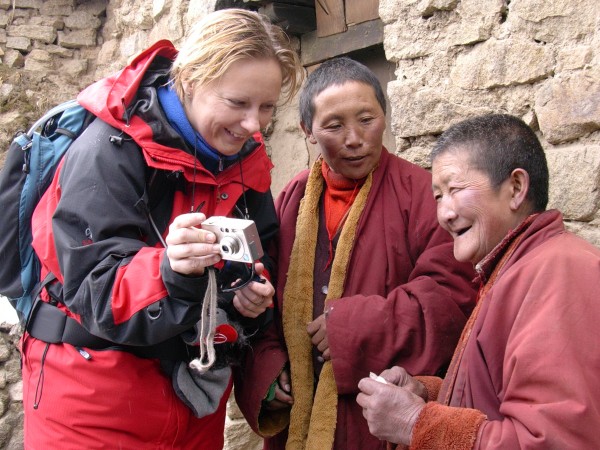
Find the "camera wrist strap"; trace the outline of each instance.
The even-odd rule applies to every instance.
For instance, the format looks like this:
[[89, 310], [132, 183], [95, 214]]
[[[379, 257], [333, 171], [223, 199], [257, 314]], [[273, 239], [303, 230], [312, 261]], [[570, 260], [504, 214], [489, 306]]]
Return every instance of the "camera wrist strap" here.
[[201, 373], [207, 372], [214, 363], [216, 356], [215, 357], [214, 341], [216, 325], [217, 287], [215, 269], [212, 267], [207, 267], [208, 275], [208, 282], [201, 310], [201, 316], [198, 324], [199, 330], [199, 336], [200, 356], [190, 362], [189, 367]]

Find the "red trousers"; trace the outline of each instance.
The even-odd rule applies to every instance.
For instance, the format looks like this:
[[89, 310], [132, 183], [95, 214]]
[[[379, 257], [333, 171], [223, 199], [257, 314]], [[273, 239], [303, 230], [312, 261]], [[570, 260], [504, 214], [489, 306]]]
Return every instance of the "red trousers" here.
[[172, 387], [171, 380], [161, 370], [157, 360], [139, 358], [129, 353], [114, 350], [88, 351], [92, 359], [86, 360], [73, 346], [66, 344], [50, 344], [44, 357], [46, 344], [25, 334], [22, 340], [23, 368], [23, 404], [25, 416], [24, 437], [25, 449], [39, 450], [58, 449], [104, 449], [111, 448], [127, 450], [162, 449], [218, 450], [223, 448], [226, 405], [232, 386], [231, 380], [217, 411], [213, 414], [199, 419], [179, 400]]

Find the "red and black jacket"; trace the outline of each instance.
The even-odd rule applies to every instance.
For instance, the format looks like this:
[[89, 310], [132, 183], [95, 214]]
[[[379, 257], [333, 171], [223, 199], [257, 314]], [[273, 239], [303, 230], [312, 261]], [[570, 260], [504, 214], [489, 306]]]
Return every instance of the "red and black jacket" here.
[[[120, 345], [151, 346], [178, 335], [193, 326], [199, 319], [208, 277], [182, 276], [171, 269], [164, 247], [154, 237], [144, 206], [148, 207], [163, 236], [167, 234], [168, 226], [175, 217], [201, 205], [203, 214], [232, 216], [237, 204], [246, 203], [251, 219], [255, 221], [265, 249], [277, 232], [277, 222], [270, 190], [272, 164], [267, 155], [262, 137], [258, 134], [244, 146], [239, 159], [216, 175], [206, 170], [194, 156], [194, 151], [170, 125], [157, 99], [156, 89], [166, 83], [176, 51], [169, 41], [160, 41], [137, 57], [131, 64], [116, 74], [101, 80], [81, 92], [77, 101], [97, 117], [71, 146], [50, 187], [37, 207], [33, 220], [34, 247], [42, 263], [42, 280], [49, 271], [55, 275], [62, 288], [60, 308], [77, 320], [92, 334]], [[158, 189], [148, 178], [160, 172]], [[266, 256], [263, 261], [268, 271], [273, 272], [272, 262]]]

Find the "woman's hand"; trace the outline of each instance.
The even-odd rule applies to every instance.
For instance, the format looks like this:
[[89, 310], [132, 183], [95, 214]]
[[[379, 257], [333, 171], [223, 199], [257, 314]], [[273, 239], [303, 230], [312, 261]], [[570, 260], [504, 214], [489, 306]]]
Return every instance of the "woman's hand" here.
[[311, 322], [307, 326], [307, 332], [311, 338], [311, 341], [317, 348], [321, 353], [321, 356], [325, 362], [326, 361], [331, 359], [328, 342], [327, 334], [326, 317], [326, 313], [324, 313]]
[[214, 233], [199, 228], [199, 226], [207, 217], [201, 213], [188, 213], [176, 217], [169, 227], [169, 231], [166, 240], [167, 245], [166, 254], [169, 259], [170, 267], [176, 272], [185, 275], [203, 275], [206, 267], [211, 266], [221, 260], [219, 246], [215, 244], [216, 240]]
[[273, 297], [275, 293], [275, 289], [269, 280], [261, 276], [265, 266], [261, 263], [255, 263], [255, 273], [262, 277], [263, 283], [252, 281], [245, 287], [236, 291], [233, 301], [235, 307], [242, 316], [253, 318], [257, 317], [273, 304]]
[[424, 400], [427, 401], [427, 391], [424, 385], [411, 376], [403, 367], [395, 366], [380, 373], [380, 376], [385, 379], [389, 383], [401, 387], [403, 387]]
[[368, 422], [369, 430], [377, 438], [394, 443], [410, 444], [413, 428], [422, 409], [425, 405], [424, 400], [411, 392], [408, 388], [384, 383], [364, 377], [357, 385], [361, 391], [357, 397], [357, 402], [363, 409], [363, 415]]
[[275, 396], [273, 400], [264, 402], [266, 410], [276, 410], [288, 408], [293, 404], [293, 398], [291, 394], [290, 377], [288, 369], [284, 369], [279, 376], [275, 385]]

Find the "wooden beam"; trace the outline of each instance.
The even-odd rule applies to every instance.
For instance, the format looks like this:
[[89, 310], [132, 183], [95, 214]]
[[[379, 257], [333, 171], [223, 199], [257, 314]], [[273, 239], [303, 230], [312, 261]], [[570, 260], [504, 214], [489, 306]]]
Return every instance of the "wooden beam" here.
[[344, 0], [315, 0], [315, 5], [317, 25], [317, 32], [319, 37], [323, 37], [345, 32], [347, 29], [344, 10]]
[[379, 44], [383, 43], [383, 22], [379, 19], [365, 22], [349, 27], [345, 33], [337, 34], [325, 37], [318, 37], [317, 32], [308, 33], [301, 36], [301, 50], [300, 54], [303, 65], [307, 66], [318, 63], [330, 58]]
[[345, 12], [347, 25], [351, 25], [379, 18], [379, 14], [378, 10], [379, 4], [379, 0], [345, 0]]

